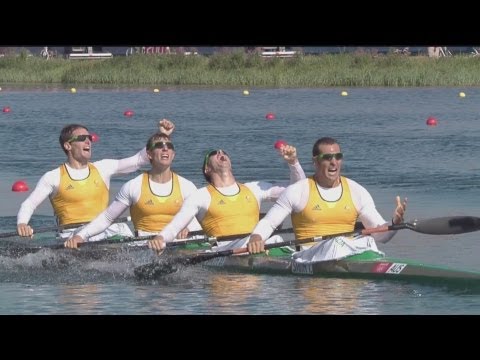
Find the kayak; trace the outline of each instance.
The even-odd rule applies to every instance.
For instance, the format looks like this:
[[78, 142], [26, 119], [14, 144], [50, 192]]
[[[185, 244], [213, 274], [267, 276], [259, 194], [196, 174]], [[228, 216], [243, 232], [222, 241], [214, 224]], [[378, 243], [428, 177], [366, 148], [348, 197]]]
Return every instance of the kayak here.
[[294, 262], [291, 258], [291, 252], [283, 248], [270, 251], [269, 255], [246, 255], [223, 257], [217, 257], [203, 262], [204, 266], [215, 269], [260, 274], [271, 274], [328, 277], [398, 280], [444, 284], [451, 283], [471, 285], [480, 285], [480, 271], [475, 271], [451, 268], [446, 266], [433, 265], [417, 261], [387, 257], [383, 257], [371, 250], [357, 255], [353, 255], [343, 259], [309, 263]]

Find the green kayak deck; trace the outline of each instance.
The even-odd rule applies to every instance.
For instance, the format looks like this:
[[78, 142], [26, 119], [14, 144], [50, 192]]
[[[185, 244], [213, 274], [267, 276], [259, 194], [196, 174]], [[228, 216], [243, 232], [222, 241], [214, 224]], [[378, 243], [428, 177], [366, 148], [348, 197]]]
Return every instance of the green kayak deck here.
[[443, 266], [428, 264], [422, 262], [388, 257], [382, 257], [371, 251], [348, 257], [343, 259], [309, 263], [294, 262], [286, 249], [281, 252], [274, 252], [270, 251], [269, 255], [249, 255], [222, 257], [211, 259], [203, 263], [206, 267], [232, 271], [262, 274], [279, 274], [284, 275], [289, 274], [305, 276], [382, 279], [397, 280], [408, 280], [432, 282], [464, 282], [480, 285], [480, 272], [469, 270], [457, 269]]

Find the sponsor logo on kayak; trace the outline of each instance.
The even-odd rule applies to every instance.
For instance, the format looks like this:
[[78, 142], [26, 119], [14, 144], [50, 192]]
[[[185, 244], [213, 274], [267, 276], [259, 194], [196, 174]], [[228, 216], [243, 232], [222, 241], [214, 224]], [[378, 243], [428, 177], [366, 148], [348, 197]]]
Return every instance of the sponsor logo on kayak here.
[[382, 262], [375, 264], [372, 270], [373, 273], [386, 273], [392, 264], [392, 263], [385, 262]]
[[297, 274], [313, 274], [313, 267], [311, 263], [303, 263], [293, 262], [292, 265], [292, 273]]
[[405, 267], [407, 266], [407, 264], [399, 263], [393, 263], [390, 268], [385, 272], [387, 273], [394, 274], [398, 274], [402, 272]]
[[403, 270], [407, 265], [408, 264], [400, 263], [395, 263], [382, 262], [375, 264], [375, 265], [372, 270], [373, 273], [381, 273], [398, 274], [402, 272]]

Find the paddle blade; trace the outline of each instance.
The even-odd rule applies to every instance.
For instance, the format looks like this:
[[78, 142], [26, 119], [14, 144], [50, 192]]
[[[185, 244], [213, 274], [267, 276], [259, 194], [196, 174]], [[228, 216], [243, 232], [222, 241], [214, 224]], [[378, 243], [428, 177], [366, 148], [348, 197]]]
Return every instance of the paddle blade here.
[[480, 218], [469, 216], [456, 216], [452, 217], [444, 217], [422, 220], [414, 220], [412, 230], [421, 233], [436, 235], [461, 234], [480, 230]]

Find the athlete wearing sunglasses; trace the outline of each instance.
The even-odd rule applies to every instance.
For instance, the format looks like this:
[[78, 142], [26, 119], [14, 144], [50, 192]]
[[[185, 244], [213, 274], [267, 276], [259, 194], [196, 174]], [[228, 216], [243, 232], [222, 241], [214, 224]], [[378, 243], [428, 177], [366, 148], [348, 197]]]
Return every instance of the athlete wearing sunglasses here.
[[[99, 216], [73, 236], [72, 238], [65, 242], [65, 247], [76, 248], [79, 242], [83, 242], [102, 232], [127, 210], [130, 212], [136, 236], [144, 236], [158, 234], [180, 209], [185, 199], [198, 190], [196, 186], [190, 181], [172, 171], [171, 166], [175, 156], [174, 145], [171, 141], [169, 136], [159, 132], [149, 138], [146, 145], [148, 157], [152, 168], [124, 184], [116, 196], [114, 201]], [[182, 229], [176, 237], [181, 238], [187, 237], [189, 231], [202, 230], [200, 225], [195, 219]], [[135, 244], [144, 245], [139, 243]]]
[[84, 142], [87, 138], [91, 143], [93, 139], [93, 136], [88, 134], [83, 134], [81, 135], [74, 135], [70, 137], [71, 138], [67, 140], [68, 143], [77, 142]]
[[[290, 214], [296, 239], [301, 239], [347, 232], [353, 232], [356, 220], [359, 219], [366, 228], [381, 226], [387, 223], [379, 213], [369, 192], [362, 186], [351, 179], [341, 175], [344, 156], [337, 141], [329, 137], [322, 137], [315, 142], [312, 152], [312, 159], [315, 170], [314, 175], [289, 186], [254, 229], [248, 244], [249, 252], [254, 253], [264, 251], [264, 239], [268, 238], [274, 229]], [[323, 261], [341, 258], [354, 254], [370, 251], [382, 254], [377, 248], [375, 241], [384, 243], [388, 241], [395, 235], [396, 231], [390, 231], [367, 236], [363, 236], [355, 238], [339, 237], [304, 246], [304, 250], [294, 254], [295, 261]], [[407, 200], [401, 201], [397, 195], [392, 223], [397, 224], [403, 221]]]
[[[179, 212], [167, 226], [161, 231], [159, 235], [149, 242], [149, 247], [156, 250], [164, 249], [165, 243], [172, 241], [177, 233], [182, 229], [196, 216], [207, 236], [221, 236], [248, 233], [252, 231], [259, 218], [261, 203], [267, 200], [276, 200], [288, 184], [276, 186], [270, 183], [260, 181], [250, 182], [243, 184], [236, 181], [232, 169], [231, 158], [224, 149], [212, 149], [207, 151], [202, 159], [202, 171], [208, 185], [201, 188], [186, 200]], [[290, 172], [290, 184], [306, 177], [298, 161], [295, 147], [287, 145], [278, 150], [288, 164]], [[217, 251], [231, 248], [242, 247], [249, 238], [243, 238], [230, 242], [223, 242], [211, 249]], [[282, 241], [281, 237], [277, 235], [271, 238], [271, 242]]]
[[[86, 126], [78, 124], [72, 124], [64, 127], [61, 131], [59, 138], [60, 145], [67, 157], [66, 162], [55, 169], [44, 174], [29, 197], [23, 202], [17, 215], [17, 231], [20, 236], [33, 237], [33, 228], [28, 224], [32, 215], [36, 209], [45, 199], [49, 198], [59, 225], [66, 225], [74, 223], [88, 223], [108, 207], [110, 182], [111, 176], [131, 173], [150, 162], [145, 147], [133, 156], [118, 160], [108, 159], [92, 162], [91, 161], [93, 147], [92, 138]], [[92, 239], [92, 241], [115, 235], [132, 236], [133, 234], [127, 224], [114, 224], [103, 233]], [[173, 123], [165, 119], [160, 121], [159, 126], [164, 132], [171, 133], [174, 129]], [[69, 238], [76, 228], [63, 231], [59, 234], [61, 238]]]

